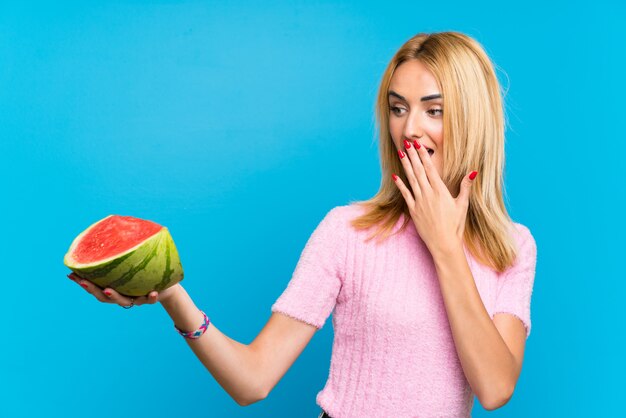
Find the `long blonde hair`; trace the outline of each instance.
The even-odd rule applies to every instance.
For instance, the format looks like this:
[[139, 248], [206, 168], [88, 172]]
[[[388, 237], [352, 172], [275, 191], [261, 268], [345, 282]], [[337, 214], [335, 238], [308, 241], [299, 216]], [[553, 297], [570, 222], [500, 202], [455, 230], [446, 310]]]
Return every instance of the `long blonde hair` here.
[[443, 128], [444, 138], [442, 179], [452, 193], [458, 192], [462, 179], [472, 170], [477, 170], [479, 174], [472, 185], [464, 234], [464, 242], [469, 252], [480, 262], [500, 272], [512, 265], [516, 256], [515, 242], [511, 234], [513, 225], [503, 201], [504, 141], [505, 118], [499, 84], [491, 61], [479, 43], [465, 34], [454, 32], [441, 32], [429, 34], [420, 33], [408, 40], [394, 55], [383, 74], [378, 93], [375, 111], [379, 134], [379, 146], [382, 169], [381, 185], [378, 193], [369, 200], [349, 202], [360, 205], [366, 212], [352, 220], [351, 225], [357, 229], [367, 229], [378, 224], [377, 231], [367, 241], [376, 237], [380, 240], [388, 238], [401, 213], [405, 213], [405, 222], [398, 231], [403, 230], [412, 221], [404, 198], [391, 178], [392, 173], [399, 175], [405, 185], [409, 184], [389, 131], [389, 116], [388, 89], [395, 69], [406, 60], [418, 60], [428, 68], [437, 80], [443, 97]]

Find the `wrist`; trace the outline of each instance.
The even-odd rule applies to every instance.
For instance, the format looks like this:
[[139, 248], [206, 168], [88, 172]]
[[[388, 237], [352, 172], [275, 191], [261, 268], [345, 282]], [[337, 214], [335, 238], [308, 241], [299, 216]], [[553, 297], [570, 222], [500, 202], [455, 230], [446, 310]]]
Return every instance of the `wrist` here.
[[182, 288], [181, 284], [176, 282], [176, 284], [165, 290], [159, 294], [159, 302], [163, 305], [171, 304], [174, 299], [179, 295]]
[[446, 244], [442, 244], [437, 246], [430, 250], [432, 256], [435, 261], [448, 259], [458, 254], [464, 254], [464, 246], [462, 242], [455, 242], [457, 241]]

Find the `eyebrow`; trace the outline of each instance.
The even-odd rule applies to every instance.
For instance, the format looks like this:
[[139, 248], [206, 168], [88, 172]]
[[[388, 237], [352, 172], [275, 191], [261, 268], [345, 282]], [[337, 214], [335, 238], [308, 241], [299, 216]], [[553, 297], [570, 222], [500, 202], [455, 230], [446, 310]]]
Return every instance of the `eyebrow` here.
[[[442, 98], [442, 94], [432, 94], [434, 95], [425, 96], [420, 99], [421, 102], [427, 101], [435, 99]], [[389, 91], [389, 96], [393, 96], [398, 98], [406, 102], [408, 102], [405, 97], [402, 96], [392, 90]]]

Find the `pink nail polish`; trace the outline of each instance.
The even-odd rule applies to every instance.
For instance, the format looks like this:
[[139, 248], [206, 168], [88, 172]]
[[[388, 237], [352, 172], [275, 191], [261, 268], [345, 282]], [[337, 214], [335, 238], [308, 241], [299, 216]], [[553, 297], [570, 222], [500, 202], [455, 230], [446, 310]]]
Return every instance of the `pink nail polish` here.
[[111, 296], [111, 292], [107, 291], [104, 291], [103, 293], [108, 296]]
[[403, 151], [402, 150], [398, 150], [399, 157], [401, 158], [401, 159], [405, 157], [405, 155]]
[[88, 285], [85, 283], [80, 283], [80, 285], [86, 289], [88, 288]]
[[397, 175], [393, 174], [392, 173], [392, 177], [394, 181], [397, 181], [398, 177]]
[[404, 141], [404, 145], [406, 149], [412, 148], [411, 147], [411, 145], [409, 141], [405, 140]]
[[420, 149], [421, 148], [421, 144], [418, 143], [417, 140], [413, 140], [415, 141], [413, 143], [416, 149]]
[[469, 175], [470, 180], [474, 180], [475, 176], [476, 178], [477, 172], [478, 171], [473, 171], [470, 175], [470, 177]]

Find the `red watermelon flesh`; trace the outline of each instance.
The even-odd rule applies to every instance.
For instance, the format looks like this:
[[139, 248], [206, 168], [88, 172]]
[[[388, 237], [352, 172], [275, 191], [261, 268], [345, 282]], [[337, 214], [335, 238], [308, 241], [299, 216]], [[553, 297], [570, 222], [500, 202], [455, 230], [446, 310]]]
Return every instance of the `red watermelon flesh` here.
[[115, 256], [128, 250], [139, 244], [160, 231], [164, 227], [154, 222], [128, 216], [111, 216], [101, 221], [85, 234], [78, 245], [73, 251], [73, 261], [83, 264], [93, 263], [102, 260]]

